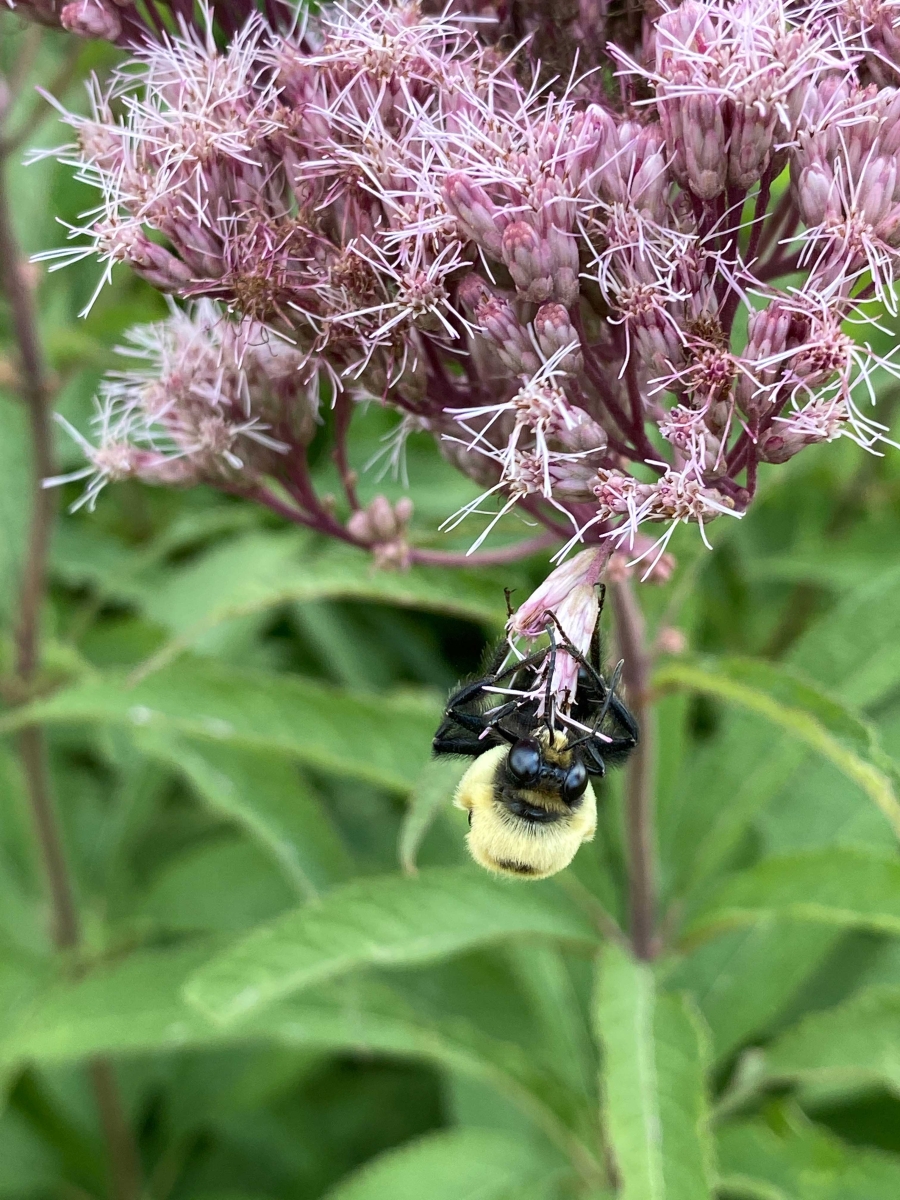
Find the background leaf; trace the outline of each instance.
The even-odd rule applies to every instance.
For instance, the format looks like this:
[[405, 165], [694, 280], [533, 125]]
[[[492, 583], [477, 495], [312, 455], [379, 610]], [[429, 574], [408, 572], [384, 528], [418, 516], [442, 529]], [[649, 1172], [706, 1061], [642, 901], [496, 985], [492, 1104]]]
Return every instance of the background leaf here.
[[900, 988], [883, 986], [861, 990], [840, 1006], [808, 1015], [797, 1027], [786, 1030], [766, 1051], [765, 1060], [768, 1071], [774, 1076], [826, 1083], [838, 1082], [852, 1086], [861, 1083], [880, 1083], [900, 1096]]
[[9, 730], [31, 721], [51, 723], [82, 721], [122, 724], [140, 729], [165, 730], [237, 745], [280, 752], [329, 769], [405, 791], [412, 785], [427, 754], [438, 714], [431, 706], [408, 699], [373, 698], [342, 692], [305, 679], [230, 669], [214, 661], [197, 659], [181, 661], [131, 687], [117, 677], [91, 679], [20, 710], [5, 721]]
[[707, 911], [698, 915], [688, 928], [687, 936], [695, 936], [701, 931], [732, 924], [751, 923], [761, 917], [773, 915], [840, 926], [876, 929], [895, 934], [900, 933], [900, 860], [877, 855], [861, 849], [836, 848], [767, 860], [736, 876], [721, 888]]
[[740, 660], [694, 663], [674, 659], [658, 671], [655, 680], [657, 687], [675, 683], [709, 693], [758, 713], [824, 757], [863, 789], [889, 821], [896, 835], [900, 838], [900, 808], [893, 765], [877, 744], [874, 732], [844, 705], [784, 670], [759, 662]]
[[851, 1148], [795, 1116], [786, 1126], [777, 1131], [759, 1122], [739, 1123], [724, 1129], [718, 1139], [723, 1180], [728, 1190], [741, 1195], [757, 1196], [764, 1200], [886, 1200], [896, 1195], [900, 1180], [900, 1160], [870, 1149]]
[[215, 811], [234, 820], [273, 857], [299, 895], [313, 899], [321, 889], [350, 875], [351, 859], [318, 800], [290, 761], [255, 749], [234, 745], [224, 745], [174, 734], [159, 734], [152, 730], [138, 730], [137, 742], [145, 752], [179, 770], [200, 796]]
[[424, 1195], [440, 1200], [492, 1200], [522, 1194], [524, 1188], [531, 1195], [552, 1195], [550, 1179], [536, 1187], [536, 1176], [548, 1176], [553, 1169], [528, 1142], [490, 1131], [467, 1129], [434, 1134], [421, 1141], [385, 1154], [342, 1183], [329, 1194], [329, 1200], [417, 1200]]
[[187, 988], [190, 1001], [216, 1018], [227, 1021], [300, 989], [366, 965], [394, 965], [422, 963], [509, 936], [535, 935], [591, 942], [597, 939], [589, 923], [551, 883], [517, 889], [468, 867], [428, 870], [414, 878], [392, 877], [354, 883], [332, 891], [322, 902], [305, 908], [255, 932], [199, 970]]
[[611, 1148], [622, 1184], [622, 1200], [699, 1200], [713, 1195], [713, 1163], [704, 1075], [705, 1049], [700, 1023], [681, 997], [658, 995], [651, 966], [633, 960], [617, 946], [607, 945], [599, 959], [595, 1012], [596, 1026], [603, 1056], [602, 1079], [604, 1112]]

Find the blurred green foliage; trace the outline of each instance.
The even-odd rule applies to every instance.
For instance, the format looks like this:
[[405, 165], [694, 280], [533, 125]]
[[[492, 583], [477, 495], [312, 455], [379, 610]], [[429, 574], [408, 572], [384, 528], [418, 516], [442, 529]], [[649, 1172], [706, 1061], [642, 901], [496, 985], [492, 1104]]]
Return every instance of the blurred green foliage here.
[[[609, 918], [626, 921], [620, 777], [603, 785], [599, 835], [562, 878], [532, 885], [497, 884], [466, 863], [463, 816], [448, 805], [459, 767], [427, 760], [443, 692], [477, 662], [503, 620], [503, 586], [528, 591], [547, 567], [542, 561], [497, 572], [419, 570], [375, 574], [364, 555], [280, 526], [268, 513], [209, 491], [162, 492], [127, 483], [107, 490], [93, 514], [60, 515], [54, 535], [40, 696], [0, 717], [5, 732], [36, 719], [48, 730], [54, 789], [85, 932], [77, 963], [57, 961], [14, 740], [0, 741], [0, 1199], [106, 1195], [104, 1143], [84, 1069], [98, 1054], [112, 1058], [140, 1152], [147, 1200], [484, 1200], [757, 1198], [761, 1200], [895, 1200], [900, 1194], [900, 825], [894, 759], [900, 746], [900, 453], [874, 457], [841, 440], [772, 470], [751, 514], [713, 526], [711, 553], [691, 529], [675, 538], [679, 569], [666, 587], [639, 589], [652, 632], [677, 626], [690, 652], [659, 664], [657, 805], [665, 951], [651, 968], [605, 937]], [[125, 327], [161, 314], [159, 296], [120, 273], [81, 321], [99, 270], [88, 264], [38, 278], [41, 326], [61, 413], [86, 429], [94, 387]], [[28, 446], [9, 327], [0, 323], [0, 658], [7, 669], [27, 520]], [[51, 158], [25, 169], [16, 155], [10, 170], [18, 232], [28, 253], [57, 245], [90, 197]], [[72, 44], [1, 16], [0, 52], [6, 72], [36, 51], [14, 118], [27, 117], [33, 83], [61, 78], [68, 102], [81, 104], [78, 76], [109, 66], [111, 50]], [[423, 537], [469, 493], [424, 437], [410, 444], [411, 491]], [[372, 410], [352, 450], [359, 466], [377, 449], [390, 418]], [[48, 118], [28, 141], [46, 148], [66, 139]], [[78, 450], [61, 432], [56, 453], [62, 470], [79, 466]], [[879, 416], [890, 421], [897, 396], [885, 389]], [[364, 496], [396, 486], [364, 475]], [[324, 481], [332, 469], [324, 442], [315, 467]]]

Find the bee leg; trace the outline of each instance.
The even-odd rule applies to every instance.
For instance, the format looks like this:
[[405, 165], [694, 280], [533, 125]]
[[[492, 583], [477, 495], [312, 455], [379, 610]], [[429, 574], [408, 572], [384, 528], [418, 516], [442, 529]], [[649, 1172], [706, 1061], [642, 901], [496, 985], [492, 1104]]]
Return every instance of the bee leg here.
[[614, 748], [618, 743], [628, 744], [631, 749], [639, 741], [639, 727], [631, 712], [615, 693], [612, 693], [612, 698], [610, 702], [610, 710], [615, 718], [628, 734], [627, 738], [615, 739], [611, 744]]
[[493, 743], [487, 740], [473, 737], [453, 736], [449, 730], [445, 731], [442, 725], [433, 739], [432, 748], [434, 756], [447, 754], [477, 757], [492, 747]]

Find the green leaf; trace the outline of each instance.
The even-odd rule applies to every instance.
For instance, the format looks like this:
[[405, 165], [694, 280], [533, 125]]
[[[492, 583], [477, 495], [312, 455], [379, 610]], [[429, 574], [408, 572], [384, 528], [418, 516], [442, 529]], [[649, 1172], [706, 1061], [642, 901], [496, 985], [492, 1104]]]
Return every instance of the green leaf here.
[[825, 758], [862, 789], [878, 807], [900, 838], [900, 804], [898, 800], [895, 769], [878, 745], [874, 732], [862, 719], [836, 700], [782, 667], [760, 661], [739, 659], [703, 660], [671, 659], [657, 671], [654, 680], [656, 687], [677, 685], [712, 695], [759, 714]]
[[458, 783], [471, 764], [471, 760], [442, 756], [430, 761], [424, 768], [412, 790], [407, 811], [402, 824], [398, 844], [398, 857], [403, 870], [409, 874], [415, 874], [417, 855], [423, 841], [442, 808], [450, 805]]
[[300, 531], [290, 530], [279, 533], [255, 533], [218, 545], [187, 566], [172, 572], [169, 580], [147, 597], [144, 606], [147, 615], [176, 635], [148, 664], [148, 669], [157, 669], [217, 624], [236, 617], [260, 612], [291, 602], [308, 602], [326, 599], [355, 599], [439, 612], [499, 627], [504, 619], [503, 588], [510, 586], [510, 572], [494, 576], [487, 572], [416, 566], [406, 571], [377, 570], [367, 552], [333, 541], [325, 541]]
[[443, 1022], [419, 1017], [391, 991], [370, 980], [346, 980], [338, 986], [313, 990], [227, 1027], [212, 1021], [184, 1000], [185, 981], [210, 953], [206, 943], [183, 948], [138, 952], [117, 963], [103, 966], [75, 983], [64, 981], [45, 989], [23, 1016], [0, 1031], [0, 1074], [28, 1061], [47, 1066], [83, 1061], [99, 1054], [144, 1054], [173, 1049], [270, 1043], [323, 1052], [365, 1053], [418, 1060], [482, 1081], [513, 1103], [557, 1145], [586, 1177], [595, 1177], [599, 1167], [590, 1150], [581, 1143], [559, 1112], [566, 1110], [566, 1095], [558, 1096], [558, 1086], [534, 1069], [530, 1056], [514, 1044], [490, 1039], [464, 1021]]
[[228, 1041], [227, 1036], [181, 1000], [180, 989], [187, 975], [210, 955], [207, 943], [182, 949], [136, 954], [111, 967], [99, 969], [75, 984], [63, 982], [47, 988], [17, 1021], [9, 1022], [0, 1035], [0, 1066], [25, 1061], [52, 1063], [76, 1061], [102, 1051], [143, 1051]]
[[254, 748], [217, 744], [193, 738], [141, 729], [136, 739], [142, 751], [178, 770], [213, 811], [233, 820], [272, 856], [298, 894], [307, 899], [315, 897], [321, 889], [350, 875], [350, 857], [318, 800], [290, 762]]
[[861, 708], [873, 705], [896, 687], [900, 674], [900, 569], [895, 567], [867, 583], [846, 597], [799, 640], [791, 655], [792, 666], [833, 690], [843, 701]]
[[900, 1096], [900, 987], [879, 986], [866, 989], [834, 1008], [812, 1014], [784, 1033], [766, 1050], [765, 1059], [767, 1070], [773, 1076], [806, 1082], [854, 1086], [861, 1083], [880, 1084]]
[[717, 891], [707, 907], [688, 924], [685, 935], [688, 939], [709, 933], [713, 929], [750, 923], [773, 916], [850, 928], [867, 928], [900, 935], [900, 859], [876, 854], [862, 849], [836, 847], [768, 859], [731, 878]]
[[543, 936], [595, 942], [597, 937], [586, 918], [576, 910], [553, 883], [516, 886], [493, 879], [471, 867], [430, 869], [413, 878], [392, 876], [357, 881], [332, 891], [320, 903], [308, 906], [254, 932], [217, 957], [197, 973], [187, 989], [188, 1000], [217, 1020], [228, 1021], [301, 989], [367, 965], [397, 966], [425, 963], [512, 936]]
[[600, 954], [595, 1015], [597, 1032], [603, 1054], [602, 1079], [605, 1128], [621, 1182], [621, 1200], [701, 1200], [712, 1197], [713, 1159], [705, 1076], [705, 1040], [701, 1025], [683, 998], [658, 994], [651, 966], [634, 960], [620, 947], [610, 943]]
[[427, 758], [439, 713], [412, 698], [368, 697], [342, 691], [296, 676], [258, 671], [240, 671], [209, 659], [184, 659], [130, 687], [121, 677], [111, 674], [87, 680], [7, 716], [0, 724], [0, 733], [32, 722], [49, 723], [93, 722], [118, 724], [167, 733], [181, 733], [226, 744], [276, 751], [324, 769], [405, 792], [412, 786]]
[[698, 1006], [710, 1030], [714, 1055], [717, 1061], [731, 1054], [748, 1039], [764, 1034], [814, 971], [823, 963], [841, 934], [831, 927], [811, 927], [808, 923], [764, 918], [747, 927], [725, 931], [675, 960], [662, 980], [668, 991], [687, 991]]
[[34, 1131], [22, 1116], [12, 1111], [5, 1111], [0, 1116], [0, 1197], [8, 1197], [12, 1200], [20, 1200], [33, 1194], [44, 1196], [51, 1194], [58, 1179], [60, 1167], [57, 1155]]
[[724, 1127], [717, 1138], [722, 1182], [729, 1193], [769, 1200], [895, 1200], [900, 1193], [900, 1159], [872, 1150], [849, 1146], [803, 1119], [800, 1114], [793, 1114], [778, 1132], [761, 1121], [735, 1122]]
[[419, 1200], [426, 1196], [431, 1200], [490, 1200], [516, 1194], [535, 1182], [535, 1178], [552, 1173], [552, 1165], [525, 1139], [493, 1131], [474, 1129], [456, 1129], [436, 1133], [386, 1153], [364, 1166], [328, 1193], [327, 1200]]
[[769, 721], [753, 713], [734, 711], [725, 713], [721, 730], [691, 756], [669, 801], [659, 812], [659, 839], [664, 895], [678, 896], [697, 891], [726, 864], [744, 837], [748, 824], [792, 777], [800, 765], [812, 757], [804, 744], [774, 729]]
[[273, 862], [251, 841], [234, 836], [203, 841], [168, 859], [162, 869], [156, 872], [149, 887], [143, 892], [136, 907], [136, 915], [149, 920], [166, 932], [221, 932], [234, 936], [265, 920], [273, 918], [296, 904], [296, 896]]

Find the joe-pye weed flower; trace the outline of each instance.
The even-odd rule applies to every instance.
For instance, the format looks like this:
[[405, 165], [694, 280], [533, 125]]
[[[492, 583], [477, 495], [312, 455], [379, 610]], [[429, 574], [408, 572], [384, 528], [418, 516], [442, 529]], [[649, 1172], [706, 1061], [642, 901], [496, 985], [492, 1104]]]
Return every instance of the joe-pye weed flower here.
[[[540, 5], [496, 10], [472, 1], [436, 16], [413, 4], [329, 7], [317, 21], [288, 28], [253, 14], [220, 50], [207, 30], [134, 42], [133, 59], [92, 92], [92, 116], [69, 116], [78, 140], [63, 153], [99, 197], [60, 260], [97, 253], [108, 269], [121, 261], [184, 304], [164, 324], [131, 337], [143, 366], [110, 379], [102, 392], [90, 462], [89, 502], [106, 479], [127, 476], [182, 486], [201, 481], [252, 497], [300, 523], [372, 550], [382, 563], [404, 566], [418, 556], [407, 535], [410, 507], [360, 506], [346, 452], [347, 431], [361, 402], [377, 401], [398, 413], [395, 454], [412, 431], [434, 436], [445, 456], [484, 490], [478, 501], [447, 518], [450, 529], [490, 502], [497, 516], [516, 510], [549, 530], [572, 560], [511, 622], [511, 633], [536, 638], [554, 610], [582, 652], [591, 634], [595, 584], [610, 553], [648, 573], [669, 571], [665, 549], [676, 525], [740, 517], [755, 497], [760, 463], [784, 463], [809, 444], [847, 435], [871, 450], [885, 433], [867, 412], [876, 368], [894, 369], [864, 339], [875, 312], [894, 311], [900, 241], [900, 17], [889, 3], [689, 0], [624, 20], [585, 0], [553, 31]], [[305, 458], [313, 422], [330, 420], [349, 515], [344, 519], [315, 492]], [[508, 20], [513, 10], [526, 37], [516, 44]], [[494, 520], [472, 540], [475, 549], [489, 537]]]

